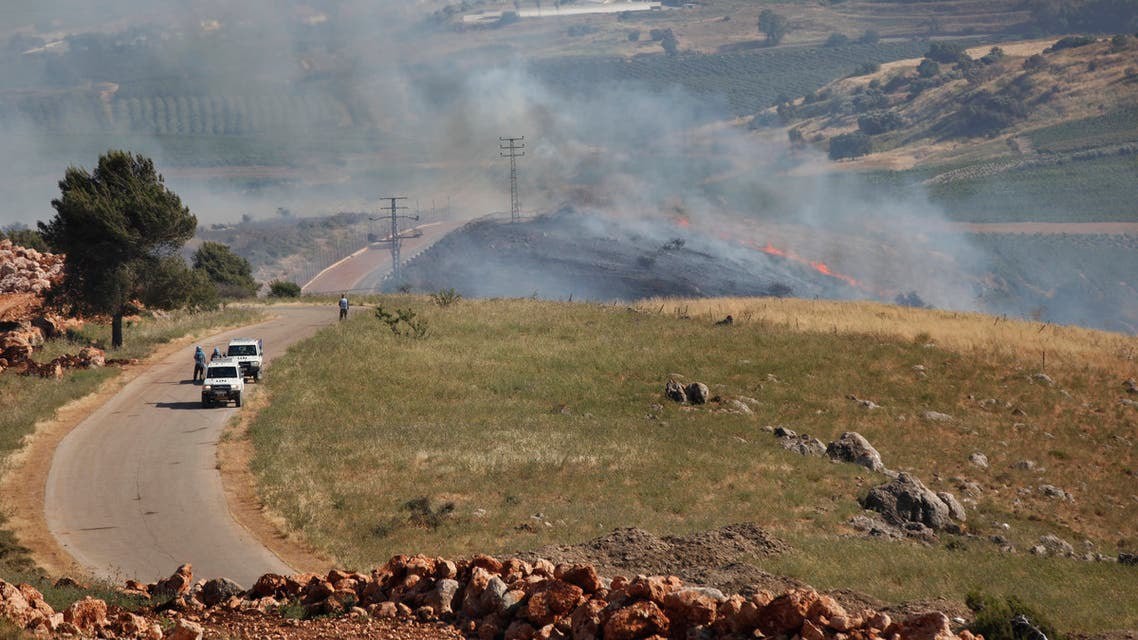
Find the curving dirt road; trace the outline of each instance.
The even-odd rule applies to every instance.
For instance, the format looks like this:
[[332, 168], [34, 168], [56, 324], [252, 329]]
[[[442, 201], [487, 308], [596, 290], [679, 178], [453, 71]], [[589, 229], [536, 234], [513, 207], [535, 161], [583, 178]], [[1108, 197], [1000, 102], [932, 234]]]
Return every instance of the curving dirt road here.
[[[120, 582], [130, 577], [147, 583], [171, 574], [180, 563], [192, 562], [196, 576], [230, 578], [247, 587], [264, 572], [292, 573], [291, 569], [230, 517], [216, 458], [216, 442], [237, 408], [200, 408], [200, 389], [192, 383], [192, 348], [163, 359], [130, 382], [110, 400], [78, 425], [62, 442], [54, 454], [45, 492], [45, 515], [49, 529], [61, 546], [94, 575]], [[318, 307], [273, 307], [274, 318], [255, 326], [215, 335], [202, 342], [207, 351], [239, 335], [263, 338], [267, 360], [284, 352], [289, 345], [312, 334], [336, 319], [337, 313], [333, 306]]]

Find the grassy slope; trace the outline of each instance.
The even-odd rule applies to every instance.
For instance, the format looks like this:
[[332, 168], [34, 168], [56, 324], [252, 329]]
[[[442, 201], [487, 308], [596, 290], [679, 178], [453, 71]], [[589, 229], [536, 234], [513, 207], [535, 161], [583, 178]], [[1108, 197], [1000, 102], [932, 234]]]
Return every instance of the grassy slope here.
[[[907, 82], [884, 94], [891, 109], [907, 123], [899, 130], [874, 136], [874, 153], [845, 165], [854, 170], [899, 165], [916, 167], [880, 176], [880, 181], [904, 186], [931, 179], [930, 197], [956, 219], [980, 222], [1016, 221], [1133, 221], [1138, 214], [1135, 204], [1138, 164], [1132, 152], [1138, 141], [1138, 130], [1134, 126], [1134, 104], [1138, 99], [1138, 82], [1133, 81], [1133, 54], [1138, 48], [1138, 40], [1131, 38], [1125, 50], [1114, 50], [1106, 40], [1091, 45], [1044, 54], [1046, 66], [1027, 73], [1023, 67], [1026, 57], [1042, 46], [1008, 44], [1009, 54], [998, 64], [985, 66], [974, 81], [965, 80], [948, 65], [941, 65], [940, 84], [911, 98]], [[836, 81], [823, 93], [830, 98], [800, 108], [807, 117], [792, 124], [809, 140], [822, 142], [838, 134], [857, 129], [860, 112], [833, 113], [839, 103], [857, 102], [872, 79], [885, 88], [895, 77], [915, 78], [916, 61], [891, 65], [874, 76]], [[1028, 110], [1025, 118], [991, 136], [961, 137], [953, 133], [958, 111], [980, 89], [995, 94], [1019, 95]]]
[[[888, 599], [962, 596], [971, 588], [1016, 594], [1043, 607], [1067, 600], [1070, 628], [1088, 630], [1138, 626], [1138, 615], [1110, 617], [1101, 604], [1125, 572], [1115, 566], [1002, 555], [978, 539], [958, 551], [914, 547], [837, 537], [861, 493], [883, 480], [858, 468], [782, 452], [760, 427], [777, 423], [827, 440], [854, 429], [874, 442], [890, 468], [914, 471], [934, 488], [954, 491], [954, 475], [976, 480], [986, 490], [970, 509], [969, 527], [981, 536], [1003, 531], [1023, 550], [1049, 531], [1081, 544], [1086, 537], [1105, 552], [1132, 547], [1135, 507], [1128, 497], [1135, 467], [1134, 410], [1117, 405], [1120, 376], [1133, 375], [1133, 339], [1073, 329], [1045, 331], [1019, 322], [990, 327], [991, 318], [900, 310], [876, 305], [763, 300], [648, 303], [639, 311], [621, 307], [527, 301], [467, 301], [442, 309], [421, 298], [383, 298], [386, 307], [412, 308], [428, 321], [432, 335], [422, 340], [396, 337], [370, 315], [356, 317], [298, 346], [276, 364], [268, 383], [274, 400], [250, 428], [257, 452], [253, 465], [267, 502], [311, 541], [351, 566], [368, 566], [398, 551], [448, 554], [533, 548], [547, 543], [580, 541], [619, 526], [639, 526], [660, 532], [685, 532], [741, 520], [757, 521], [794, 541], [800, 552], [774, 560], [771, 566], [823, 586], [854, 588]], [[678, 406], [662, 398], [663, 383], [674, 372], [708, 383], [714, 393], [758, 399], [753, 417]], [[1039, 347], [1052, 349], [1046, 371], [1058, 380], [1057, 388], [1032, 382]], [[1047, 501], [1035, 491], [1045, 481], [1076, 493], [1074, 503]], [[953, 414], [951, 424], [927, 423], [916, 416], [929, 409]], [[975, 449], [988, 454], [992, 468], [981, 472], [965, 461]], [[846, 397], [851, 394], [880, 403], [883, 409], [867, 412]], [[711, 320], [731, 311], [740, 322], [730, 328], [713, 326]], [[1044, 469], [1030, 472], [1012, 468], [1021, 459], [1034, 459]], [[978, 401], [993, 397], [1012, 405], [985, 409]], [[1138, 593], [1132, 599], [1113, 610], [1138, 612]], [[927, 379], [913, 373], [917, 363], [927, 367]], [[1018, 335], [1022, 352], [1008, 347]]]

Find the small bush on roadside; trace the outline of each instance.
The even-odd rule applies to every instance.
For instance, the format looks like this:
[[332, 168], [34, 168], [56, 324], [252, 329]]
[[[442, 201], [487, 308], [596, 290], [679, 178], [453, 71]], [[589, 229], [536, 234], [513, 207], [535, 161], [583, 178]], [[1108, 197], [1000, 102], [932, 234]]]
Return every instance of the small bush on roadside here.
[[274, 280], [269, 284], [270, 296], [283, 298], [285, 297], [293, 298], [301, 296], [301, 286], [291, 281]]

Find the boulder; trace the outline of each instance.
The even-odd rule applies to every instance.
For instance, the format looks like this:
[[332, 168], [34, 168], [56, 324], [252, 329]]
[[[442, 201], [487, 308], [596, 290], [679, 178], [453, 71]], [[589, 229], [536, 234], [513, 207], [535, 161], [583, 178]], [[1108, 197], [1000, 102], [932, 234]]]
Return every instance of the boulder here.
[[208, 607], [212, 607], [224, 602], [235, 596], [241, 596], [245, 590], [237, 583], [227, 578], [222, 577], [209, 580], [205, 582], [198, 597], [200, 601]]
[[956, 640], [956, 636], [952, 631], [949, 618], [941, 612], [930, 612], [909, 618], [901, 624], [901, 637], [905, 640]]
[[555, 567], [554, 574], [555, 578], [580, 587], [587, 594], [593, 594], [603, 587], [601, 580], [592, 564], [560, 564]]
[[871, 489], [862, 503], [863, 507], [880, 513], [887, 522], [899, 526], [903, 526], [909, 523], [919, 523], [933, 530], [942, 530], [952, 524], [951, 508], [936, 494], [924, 486], [919, 479], [903, 471], [897, 477], [886, 483]]
[[629, 597], [635, 599], [642, 599], [649, 600], [658, 604], [662, 604], [667, 595], [681, 588], [683, 584], [681, 579], [675, 576], [638, 576], [627, 585], [626, 590]]
[[569, 615], [577, 608], [581, 601], [584, 593], [580, 587], [565, 582], [554, 580], [547, 580], [539, 585], [531, 595], [526, 607], [526, 618], [539, 628], [556, 622], [562, 618]]
[[63, 611], [64, 621], [85, 632], [94, 632], [107, 624], [107, 606], [104, 601], [87, 596], [82, 599], [73, 603]]
[[862, 436], [856, 432], [844, 432], [837, 440], [830, 443], [826, 448], [826, 454], [832, 459], [862, 466], [875, 472], [883, 472], [886, 468], [882, 462], [879, 452]]
[[613, 613], [605, 625], [603, 634], [604, 640], [639, 640], [656, 635], [667, 636], [670, 629], [670, 621], [653, 601], [638, 601], [627, 607], [620, 609]]
[[570, 628], [573, 640], [596, 640], [598, 633], [602, 630], [605, 620], [603, 616], [607, 606], [606, 601], [593, 599], [577, 607], [570, 617]]
[[268, 573], [262, 575], [253, 586], [251, 590], [251, 594], [259, 598], [270, 597], [279, 597], [285, 595], [289, 595], [286, 590], [287, 578], [278, 574]]
[[927, 421], [934, 422], [948, 422], [953, 420], [953, 416], [943, 413], [929, 410], [931, 411], [926, 411], [922, 414], [922, 418]]
[[827, 447], [820, 439], [804, 434], [800, 436], [779, 438], [779, 443], [782, 448], [804, 456], [821, 456], [825, 454]]
[[952, 493], [946, 492], [936, 492], [936, 496], [948, 507], [950, 518], [957, 521], [962, 522], [966, 521], [967, 517], [966, 512], [963, 506], [955, 497]]
[[981, 452], [973, 452], [969, 457], [969, 462], [974, 466], [981, 469], [987, 469], [989, 466], [989, 462], [987, 456]]
[[686, 588], [675, 591], [667, 595], [664, 599], [663, 605], [674, 630], [709, 625], [715, 621], [719, 606], [719, 601], [705, 589]]
[[1067, 557], [1074, 556], [1074, 547], [1068, 542], [1059, 537], [1052, 534], [1047, 534], [1040, 537], [1039, 544], [1045, 551], [1044, 555]]
[[436, 582], [434, 589], [427, 593], [424, 599], [424, 605], [432, 607], [438, 616], [444, 616], [453, 613], [453, 608], [455, 603], [455, 599], [461, 585], [456, 580], [445, 578]]
[[707, 385], [700, 382], [694, 382], [687, 385], [684, 390], [689, 403], [696, 405], [707, 403], [710, 397], [710, 391]]
[[193, 584], [192, 564], [187, 563], [178, 567], [174, 574], [167, 578], [156, 583], [148, 588], [149, 593], [153, 595], [170, 596], [178, 596], [187, 594]]
[[669, 379], [665, 386], [665, 396], [676, 402], [684, 403], [688, 401], [684, 386], [674, 379]]
[[178, 619], [173, 629], [166, 638], [166, 640], [200, 640], [203, 636], [203, 629], [201, 625], [195, 622], [183, 619]]
[[758, 627], [765, 635], [790, 634], [796, 633], [802, 626], [808, 613], [818, 598], [818, 594], [810, 589], [792, 589], [776, 598], [763, 608], [759, 614]]

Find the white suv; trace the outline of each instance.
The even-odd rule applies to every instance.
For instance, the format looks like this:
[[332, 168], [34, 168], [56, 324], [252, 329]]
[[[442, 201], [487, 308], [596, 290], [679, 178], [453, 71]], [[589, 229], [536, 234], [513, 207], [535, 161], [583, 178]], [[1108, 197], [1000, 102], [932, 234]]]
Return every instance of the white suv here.
[[201, 392], [202, 407], [209, 407], [216, 403], [227, 404], [231, 399], [237, 407], [241, 407], [244, 388], [244, 380], [238, 360], [232, 358], [221, 358], [208, 362]]
[[262, 374], [263, 352], [263, 345], [260, 339], [235, 338], [229, 341], [226, 356], [237, 361], [241, 369], [243, 377], [250, 378], [255, 382], [259, 382]]

